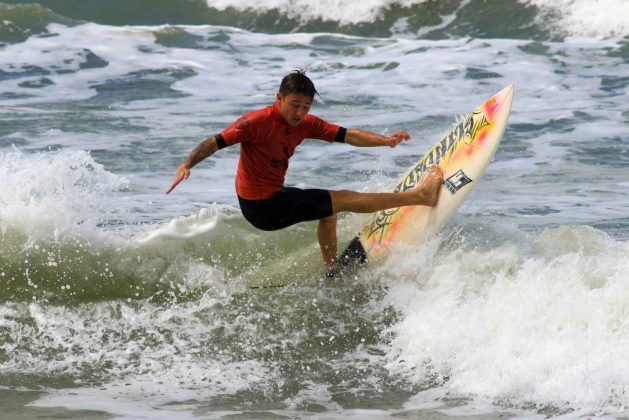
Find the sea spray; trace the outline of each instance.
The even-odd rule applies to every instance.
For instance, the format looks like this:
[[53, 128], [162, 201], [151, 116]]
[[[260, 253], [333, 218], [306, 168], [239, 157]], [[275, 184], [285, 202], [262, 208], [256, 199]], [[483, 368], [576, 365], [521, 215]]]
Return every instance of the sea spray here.
[[628, 405], [625, 389], [629, 366], [623, 355], [629, 350], [629, 333], [624, 309], [629, 301], [628, 286], [629, 272], [624, 262], [629, 255], [629, 247], [594, 229], [579, 225], [546, 230], [527, 247], [509, 241], [482, 248], [461, 248], [437, 253], [432, 251], [428, 260], [421, 255], [412, 263], [405, 257], [405, 275], [389, 283], [390, 289], [384, 301], [400, 310], [401, 319], [388, 331], [394, 335], [388, 355], [390, 371], [406, 375], [414, 381], [423, 382], [430, 374], [439, 377], [447, 394], [491, 400], [506, 408], [522, 408], [530, 404], [560, 413], [568, 406], [570, 410], [595, 409], [614, 411]]

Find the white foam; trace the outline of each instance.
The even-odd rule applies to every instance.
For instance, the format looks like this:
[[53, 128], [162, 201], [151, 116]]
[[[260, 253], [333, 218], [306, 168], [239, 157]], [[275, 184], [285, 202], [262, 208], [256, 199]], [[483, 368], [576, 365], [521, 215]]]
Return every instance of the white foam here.
[[629, 35], [629, 2], [624, 0], [519, 0], [523, 3], [534, 5], [539, 8], [543, 15], [546, 15], [559, 31], [567, 33], [572, 36], [581, 37], [591, 37], [600, 38], [617, 37], [621, 38]]
[[220, 205], [215, 205], [210, 208], [206, 208], [193, 215], [185, 217], [180, 217], [170, 220], [166, 226], [162, 226], [149, 232], [144, 236], [137, 239], [137, 243], [148, 243], [160, 238], [170, 238], [187, 239], [202, 235], [216, 228], [218, 223], [227, 220], [236, 218], [237, 210], [230, 206]]
[[[120, 301], [91, 303], [74, 306], [57, 306], [35, 303], [29, 305], [17, 304], [0, 312], [3, 327], [11, 330], [12, 344], [3, 343], [0, 347], [11, 355], [3, 363], [4, 372], [48, 374], [64, 373], [77, 376], [78, 389], [51, 390], [32, 405], [41, 407], [56, 406], [102, 410], [123, 416], [143, 414], [168, 403], [193, 399], [206, 399], [215, 395], [227, 395], [252, 387], [261, 388], [278, 379], [264, 362], [255, 360], [232, 360], [232, 355], [220, 350], [208, 358], [209, 346], [222, 346], [212, 342], [213, 331], [238, 327], [224, 324], [222, 319], [210, 315], [216, 303], [225, 304], [231, 296], [214, 290], [191, 302], [161, 306], [146, 302], [129, 304]], [[92, 380], [103, 385], [95, 387], [78, 378], [87, 365], [96, 368]], [[27, 347], [18, 347], [13, 344], [23, 340], [30, 342]], [[65, 357], [59, 358], [49, 353], [54, 351], [62, 352]], [[29, 323], [11, 323], [11, 319], [29, 320]], [[80, 394], [83, 398], [69, 398]]]
[[614, 412], [627, 406], [626, 379], [629, 375], [629, 363], [625, 356], [629, 350], [629, 329], [626, 306], [629, 296], [629, 245], [611, 240], [607, 235], [588, 227], [564, 227], [544, 232], [530, 247], [525, 243], [507, 243], [489, 248], [442, 250], [433, 244], [412, 255], [393, 259], [387, 265], [395, 269], [399, 280], [392, 282], [387, 300], [402, 312], [402, 320], [388, 331], [396, 334], [389, 355], [389, 369], [419, 382], [434, 373], [446, 379], [443, 386], [450, 396], [486, 399], [513, 407], [519, 407], [531, 402], [561, 408], [567, 405], [575, 410]]
[[324, 0], [316, 2], [305, 0], [271, 0], [256, 4], [255, 9], [250, 2], [239, 0], [208, 0], [208, 6], [220, 10], [224, 10], [231, 7], [237, 10], [254, 10], [258, 12], [278, 11], [290, 18], [306, 22], [315, 20], [332, 21], [345, 25], [376, 21], [387, 10], [394, 6], [409, 7], [426, 2], [426, 0], [369, 0], [357, 2], [350, 2], [342, 0]]
[[[93, 96], [96, 92], [91, 86], [93, 81], [121, 74], [140, 58], [137, 52], [138, 47], [153, 43], [154, 37], [146, 31], [124, 28], [109, 27], [108, 31], [103, 31], [103, 27], [95, 24], [85, 24], [75, 28], [69, 28], [59, 24], [50, 24], [47, 28], [51, 35], [46, 37], [30, 37], [25, 42], [6, 46], [0, 52], [0, 69], [13, 73], [21, 67], [34, 66], [53, 71], [45, 76], [54, 83], [41, 89], [29, 89], [29, 103], [38, 103], [37, 98], [48, 99], [52, 95], [57, 98], [67, 100], [81, 100]], [[105, 68], [84, 69], [78, 72], [80, 64], [85, 60], [83, 48], [88, 42], [92, 51], [111, 63]], [[0, 82], [0, 86], [4, 92], [13, 92], [20, 91], [18, 85], [25, 79], [11, 79]], [[60, 69], [73, 72], [65, 74], [54, 74]], [[16, 104], [25, 101], [5, 101]], [[93, 42], [96, 38], [100, 38], [100, 42]]]
[[108, 172], [85, 151], [63, 151], [55, 153], [25, 155], [19, 151], [0, 152], [0, 177], [3, 181], [0, 185], [0, 231], [4, 233], [10, 227], [19, 229], [32, 239], [43, 236], [48, 237], [53, 233], [58, 234], [64, 231], [95, 228], [96, 224], [116, 213], [117, 207], [107, 200], [107, 195], [126, 189], [128, 185], [127, 179]]
[[[538, 20], [540, 25], [554, 25], [558, 31], [572, 36], [601, 38], [614, 37], [623, 37], [629, 35], [629, 4], [624, 0], [520, 0], [521, 3], [534, 5], [539, 8], [541, 16]], [[276, 0], [266, 1], [253, 7], [250, 2], [242, 0], [207, 0], [209, 7], [223, 11], [230, 7], [240, 11], [254, 11], [260, 13], [276, 11], [285, 16], [305, 23], [318, 20], [337, 22], [341, 25], [348, 25], [366, 23], [373, 23], [382, 18], [386, 11], [394, 7], [408, 8], [424, 3], [426, 0], [370, 0], [358, 2], [350, 2], [339, 0], [327, 0], [316, 2], [305, 0]], [[445, 27], [457, 17], [456, 12], [443, 17], [441, 24], [420, 30], [419, 36], [433, 29]], [[395, 33], [406, 32], [407, 24], [406, 17], [398, 21], [392, 28]], [[457, 8], [457, 11], [466, 6], [469, 1], [461, 1]]]

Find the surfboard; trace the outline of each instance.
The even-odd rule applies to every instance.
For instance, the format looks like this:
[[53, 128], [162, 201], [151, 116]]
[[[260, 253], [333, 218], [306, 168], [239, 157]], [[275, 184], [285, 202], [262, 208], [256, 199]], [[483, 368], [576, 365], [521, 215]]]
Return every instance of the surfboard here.
[[413, 206], [394, 208], [377, 212], [371, 215], [358, 234], [350, 243], [340, 257], [337, 269], [341, 271], [367, 262], [378, 262], [384, 258], [395, 244], [420, 244], [430, 232], [437, 232], [450, 220], [471, 192], [475, 189], [489, 164], [493, 158], [504, 133], [511, 108], [514, 88], [511, 84], [484, 102], [468, 115], [440, 140], [420, 159], [408, 169], [393, 189], [395, 193], [416, 188], [432, 165], [438, 164], [444, 172], [444, 180], [441, 187], [437, 204], [433, 207], [421, 206]]

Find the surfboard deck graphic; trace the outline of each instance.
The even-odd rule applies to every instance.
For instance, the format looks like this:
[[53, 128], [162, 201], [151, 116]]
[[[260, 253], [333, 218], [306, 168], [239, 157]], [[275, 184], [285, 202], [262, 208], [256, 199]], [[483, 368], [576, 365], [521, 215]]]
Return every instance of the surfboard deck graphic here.
[[393, 190], [395, 193], [416, 188], [432, 165], [438, 164], [444, 170], [444, 179], [439, 195], [438, 203], [435, 207], [411, 206], [388, 209], [374, 213], [339, 258], [338, 270], [363, 264], [367, 261], [374, 262], [384, 257], [393, 245], [398, 243], [415, 244], [424, 240], [428, 232], [435, 232], [442, 228], [452, 217], [466, 198], [476, 186], [493, 157], [502, 138], [511, 109], [514, 87], [513, 83], [490, 98], [469, 114], [436, 144], [404, 174]]

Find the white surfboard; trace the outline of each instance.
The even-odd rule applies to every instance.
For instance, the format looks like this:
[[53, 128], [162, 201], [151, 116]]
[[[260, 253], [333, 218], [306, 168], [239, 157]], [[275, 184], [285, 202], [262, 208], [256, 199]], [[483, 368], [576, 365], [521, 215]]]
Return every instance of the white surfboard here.
[[510, 85], [487, 100], [466, 117], [446, 135], [427, 153], [407, 171], [392, 191], [397, 192], [413, 189], [419, 183], [432, 165], [438, 164], [444, 170], [444, 181], [440, 191], [437, 205], [431, 208], [424, 206], [412, 206], [396, 208], [380, 211], [373, 214], [339, 259], [340, 267], [351, 266], [368, 261], [375, 262], [386, 256], [388, 250], [396, 243], [411, 244], [421, 243], [429, 232], [436, 232], [450, 220], [466, 198], [477, 185], [493, 157], [502, 138], [510, 112], [514, 87]]

